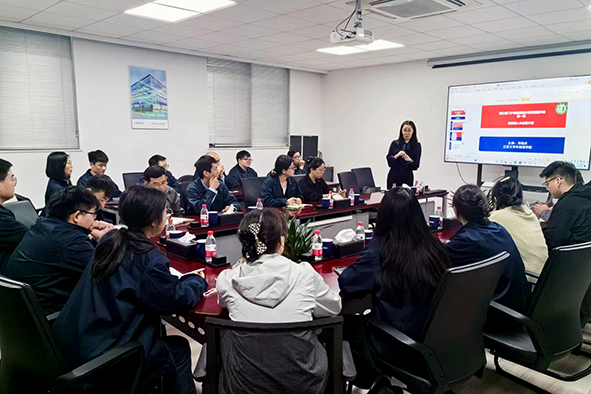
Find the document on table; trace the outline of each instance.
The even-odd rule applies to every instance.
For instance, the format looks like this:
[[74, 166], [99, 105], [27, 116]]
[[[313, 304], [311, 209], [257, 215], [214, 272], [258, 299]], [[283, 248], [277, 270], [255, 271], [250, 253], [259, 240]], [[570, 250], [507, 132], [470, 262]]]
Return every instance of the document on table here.
[[170, 272], [171, 274], [177, 276], [178, 278], [182, 278], [180, 277], [190, 274], [195, 274], [197, 270], [198, 271], [202, 271], [205, 269], [203, 268], [199, 269], [188, 272], [184, 274], [180, 272], [172, 267], [170, 267]]
[[185, 223], [194, 221], [194, 219], [177, 217], [172, 217], [173, 225], [177, 226]]

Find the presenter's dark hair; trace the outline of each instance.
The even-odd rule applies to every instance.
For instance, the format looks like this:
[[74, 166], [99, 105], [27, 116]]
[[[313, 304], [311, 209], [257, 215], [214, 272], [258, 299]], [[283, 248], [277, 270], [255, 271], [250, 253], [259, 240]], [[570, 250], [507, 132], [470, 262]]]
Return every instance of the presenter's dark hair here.
[[115, 190], [115, 186], [112, 180], [106, 175], [95, 175], [90, 178], [85, 185], [85, 188], [91, 191], [91, 193], [103, 192], [106, 198], [111, 199]]
[[401, 124], [400, 129], [398, 140], [399, 145], [401, 148], [404, 143], [405, 143], [403, 135], [403, 130], [404, 126], [409, 125], [413, 130], [413, 134], [409, 142], [410, 147], [412, 151], [416, 151], [416, 150], [418, 143], [417, 129], [415, 124], [414, 122], [410, 120], [406, 120]]
[[550, 178], [558, 176], [564, 179], [566, 183], [570, 185], [574, 185], [578, 181], [577, 176], [577, 170], [575, 166], [571, 163], [562, 161], [554, 161], [545, 168], [540, 174], [540, 178]]
[[281, 155], [276, 159], [274, 167], [270, 174], [272, 177], [276, 177], [282, 174], [284, 170], [288, 170], [291, 165], [293, 164], [293, 160], [290, 156], [286, 155]]
[[248, 151], [244, 150], [240, 150], [236, 155], [236, 161], [238, 162], [239, 160], [251, 157], [251, 155]]
[[166, 196], [160, 190], [143, 185], [134, 185], [124, 191], [120, 198], [119, 213], [121, 220], [127, 227], [109, 232], [104, 240], [97, 246], [92, 264], [92, 278], [97, 282], [105, 280], [115, 272], [127, 254], [132, 252], [133, 243], [139, 240], [146, 241], [142, 231], [154, 222], [159, 223], [163, 220], [163, 212], [166, 206]]
[[153, 156], [148, 160], [148, 165], [150, 166], [159, 165], [157, 164], [161, 161], [165, 161], [167, 160], [166, 157], [165, 157], [161, 155], [157, 154]]
[[65, 180], [69, 178], [65, 173], [65, 167], [67, 163], [69, 156], [64, 152], [58, 151], [60, 152], [53, 152], [48, 155], [46, 167], [46, 173], [47, 177], [52, 179], [59, 180]]
[[205, 178], [204, 177], [204, 171], [212, 172], [212, 165], [217, 163], [217, 161], [212, 157], [208, 155], [202, 155], [197, 161], [194, 166], [196, 167], [196, 175], [201, 179]]
[[510, 177], [506, 177], [495, 184], [491, 190], [489, 200], [490, 208], [498, 210], [510, 207], [523, 205], [523, 188], [521, 183], [517, 180]]
[[69, 187], [58, 191], [53, 194], [47, 206], [47, 215], [64, 221], [68, 220], [69, 216], [77, 211], [89, 211], [94, 208], [96, 212], [101, 209], [100, 203], [96, 197], [88, 190], [77, 186], [71, 186]]
[[96, 150], [88, 153], [88, 158], [90, 163], [94, 164], [98, 162], [104, 163], [108, 163], [109, 159], [105, 152], [101, 150]]
[[412, 192], [405, 188], [394, 188], [387, 192], [382, 201], [378, 212], [375, 235], [385, 239], [385, 248], [382, 255], [381, 272], [382, 282], [391, 293], [395, 302], [399, 305], [404, 303], [405, 288], [410, 291], [412, 301], [415, 305], [433, 295], [442, 277], [451, 264], [440, 241], [433, 236], [426, 223], [420, 205]]
[[6, 178], [8, 174], [8, 171], [11, 169], [12, 165], [13, 164], [8, 161], [0, 158], [0, 181], [4, 181]]
[[484, 194], [478, 186], [469, 184], [468, 185], [464, 185], [457, 189], [453, 198], [453, 205], [456, 209], [458, 214], [462, 216], [467, 222], [482, 223], [488, 223], [489, 211], [489, 207], [488, 202]]
[[305, 166], [308, 173], [316, 169], [325, 164], [325, 162], [320, 158], [311, 156], [306, 159], [306, 163]]
[[[263, 210], [254, 210], [247, 214], [242, 220], [239, 227], [238, 234], [239, 239], [242, 245], [242, 255], [250, 262], [257, 260], [262, 254], [274, 254], [281, 241], [281, 237], [287, 235], [287, 222], [284, 214], [279, 210], [272, 208], [263, 208]], [[266, 246], [266, 250], [261, 253], [257, 248], [257, 239]], [[257, 235], [255, 235], [250, 225], [260, 223], [260, 229]]]
[[143, 173], [145, 181], [149, 183], [151, 179], [155, 178], [159, 178], [166, 174], [166, 170], [162, 167], [157, 165], [155, 165], [148, 167]]

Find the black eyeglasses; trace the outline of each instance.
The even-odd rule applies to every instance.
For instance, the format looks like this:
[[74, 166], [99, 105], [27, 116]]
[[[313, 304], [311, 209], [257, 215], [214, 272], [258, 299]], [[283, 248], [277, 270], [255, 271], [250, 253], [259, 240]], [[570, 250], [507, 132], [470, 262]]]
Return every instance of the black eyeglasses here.
[[82, 213], [88, 214], [92, 216], [95, 220], [97, 216], [100, 212], [100, 210], [94, 211], [96, 212], [92, 212], [81, 210], [79, 211]]

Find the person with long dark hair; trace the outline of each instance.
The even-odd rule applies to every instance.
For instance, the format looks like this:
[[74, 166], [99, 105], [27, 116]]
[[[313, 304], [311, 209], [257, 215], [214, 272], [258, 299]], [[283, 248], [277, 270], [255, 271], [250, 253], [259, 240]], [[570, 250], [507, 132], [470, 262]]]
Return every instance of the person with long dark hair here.
[[297, 182], [292, 178], [295, 174], [296, 165], [293, 162], [292, 158], [286, 155], [280, 155], [276, 160], [274, 168], [262, 185], [261, 194], [262, 202], [265, 207], [281, 207], [287, 205], [297, 205], [302, 203], [303, 196]]
[[[296, 263], [282, 255], [287, 234], [287, 224], [284, 213], [271, 207], [252, 211], [244, 217], [239, 227], [238, 236], [242, 246], [243, 259], [232, 268], [221, 272], [217, 278], [216, 286], [220, 305], [228, 309], [230, 318], [234, 321], [268, 323], [283, 323], [309, 321], [315, 318], [337, 315], [341, 309], [341, 297], [334, 293], [308, 262]], [[260, 338], [251, 339], [251, 335], [232, 334], [232, 344], [222, 345], [223, 357], [240, 361], [232, 364], [231, 372], [222, 371], [220, 393], [250, 392], [255, 393], [324, 393], [328, 379], [328, 366], [326, 352], [313, 331], [281, 336], [281, 348], [291, 355], [279, 364], [260, 352]], [[268, 380], [269, 375], [282, 378]], [[299, 371], [295, 375], [289, 371]]]
[[538, 219], [523, 199], [523, 189], [521, 183], [514, 178], [506, 177], [497, 182], [489, 192], [489, 201], [492, 211], [490, 216], [490, 220], [499, 224], [507, 230], [513, 239], [519, 251], [526, 269], [533, 272], [540, 273], [548, 257], [548, 253], [543, 233]]
[[300, 151], [296, 149], [291, 149], [287, 152], [287, 156], [291, 157], [296, 168], [295, 169], [294, 174], [297, 175], [302, 175], [306, 174], [305, 165], [305, 161], [302, 157], [302, 155]]
[[392, 187], [394, 183], [398, 186], [405, 184], [412, 187], [414, 182], [414, 178], [413, 171], [419, 169], [422, 151], [421, 145], [418, 141], [416, 125], [413, 121], [408, 120], [403, 122], [400, 128], [399, 136], [397, 140], [392, 141], [386, 158], [390, 169], [387, 180], [387, 188]]
[[[418, 339], [426, 321], [431, 300], [442, 277], [451, 264], [440, 241], [433, 236], [425, 221], [424, 216], [417, 199], [409, 189], [398, 187], [387, 192], [382, 200], [378, 213], [374, 240], [364, 248], [356, 261], [345, 269], [338, 279], [341, 292], [352, 297], [361, 297], [368, 294], [372, 295], [373, 314], [379, 319], [391, 325], [412, 338]], [[378, 373], [368, 368], [364, 348], [365, 338], [361, 327], [363, 323], [347, 321], [345, 331], [352, 348], [359, 379], [354, 384], [359, 387], [368, 389]], [[394, 353], [388, 356], [394, 362], [401, 362]]]
[[[524, 311], [529, 301], [530, 289], [525, 276], [525, 268], [520, 254], [510, 234], [500, 224], [489, 221], [489, 204], [483, 192], [475, 185], [463, 185], [455, 193], [453, 199], [453, 207], [456, 217], [463, 225], [445, 246], [452, 264], [457, 267], [478, 262], [487, 259], [505, 251], [510, 254], [492, 300], [519, 312]], [[491, 329], [500, 329], [514, 326], [513, 322], [489, 314], [486, 325]]]
[[174, 386], [166, 389], [180, 394], [196, 392], [191, 370], [191, 353], [188, 341], [184, 338], [172, 336], [159, 338], [160, 316], [185, 313], [198, 303], [207, 286], [202, 273], [188, 274], [178, 278], [169, 272], [169, 261], [150, 239], [162, 232], [166, 223], [166, 195], [157, 189], [141, 185], [135, 185], [126, 190], [121, 197], [119, 209], [120, 220], [128, 227], [109, 232], [98, 245], [91, 263], [84, 272], [70, 299], [62, 310], [53, 328], [59, 342], [72, 365], [80, 365], [111, 349], [124, 345], [133, 340], [141, 342], [147, 356], [144, 371], [144, 378], [151, 379], [164, 374], [173, 378]]
[[72, 174], [73, 170], [72, 162], [68, 154], [64, 152], [53, 152], [48, 155], [46, 166], [46, 175], [49, 179], [45, 194], [45, 201], [46, 207], [54, 192], [65, 189], [72, 185], [70, 178]]

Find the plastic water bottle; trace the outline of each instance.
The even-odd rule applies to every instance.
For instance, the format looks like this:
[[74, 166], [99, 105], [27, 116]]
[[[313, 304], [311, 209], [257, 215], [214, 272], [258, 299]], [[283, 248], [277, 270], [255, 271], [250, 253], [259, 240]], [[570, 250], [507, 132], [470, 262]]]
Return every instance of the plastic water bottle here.
[[396, 188], [397, 187], [396, 183], [393, 183], [392, 186], [392, 188]]
[[200, 221], [201, 227], [208, 227], [209, 225], [209, 213], [206, 204], [203, 204], [202, 207], [200, 215]]
[[316, 261], [318, 261], [322, 260], [323, 254], [323, 243], [320, 230], [315, 230], [315, 234], [312, 241], [312, 252]]
[[435, 212], [435, 215], [439, 217], [439, 224], [438, 228], [439, 230], [442, 229], [443, 225], [443, 217], [442, 210], [440, 206], [438, 206]]
[[213, 258], [217, 256], [217, 250], [216, 241], [213, 235], [213, 231], [208, 231], [208, 235], [206, 239], [205, 248], [205, 258], [207, 263], [211, 263], [213, 259]]
[[263, 205], [262, 200], [263, 199], [259, 198], [258, 197], [256, 205], [256, 209], [261, 210], [263, 210]]
[[331, 210], [334, 206], [334, 201], [332, 191], [329, 191], [329, 197], [330, 204], [329, 206]]
[[171, 232], [176, 230], [175, 226], [174, 226], [172, 218], [169, 218], [166, 227], [166, 239], [169, 240], [170, 238], [170, 234]]
[[348, 195], [348, 197], [350, 200], [350, 205], [353, 206], [355, 202], [355, 194], [353, 188], [350, 188]]
[[355, 240], [358, 241], [364, 241], [364, 245], [365, 243], [365, 230], [363, 226], [363, 222], [358, 222], [358, 225], [356, 231]]

